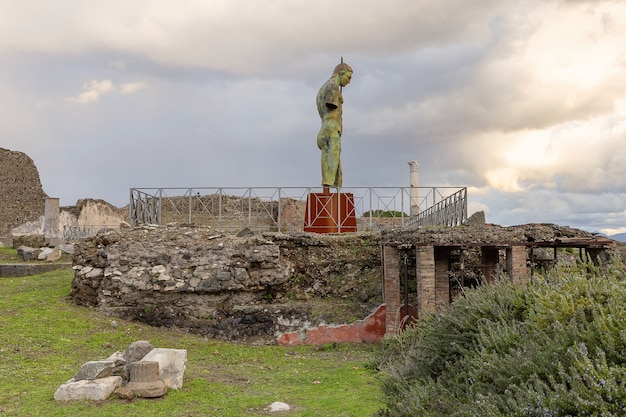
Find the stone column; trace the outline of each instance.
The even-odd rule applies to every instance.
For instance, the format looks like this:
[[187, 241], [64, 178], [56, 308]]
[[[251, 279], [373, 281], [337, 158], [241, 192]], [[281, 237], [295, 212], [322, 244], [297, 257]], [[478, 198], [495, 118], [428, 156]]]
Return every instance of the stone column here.
[[399, 312], [401, 303], [400, 296], [400, 252], [397, 247], [387, 246], [383, 246], [383, 267], [384, 289], [384, 298], [386, 317], [386, 335], [394, 335], [399, 333], [400, 321]]
[[423, 312], [433, 312], [436, 308], [436, 291], [434, 246], [418, 246], [416, 249], [416, 268], [418, 304], [417, 308], [418, 312], [418, 320]]
[[44, 226], [43, 230], [45, 243], [50, 246], [57, 246], [60, 242], [60, 232], [59, 219], [60, 213], [59, 202], [59, 198], [45, 198], [44, 219]]
[[419, 214], [419, 188], [418, 190], [419, 182], [419, 161], [409, 161], [408, 164], [410, 168], [410, 215], [411, 217], [415, 216]]

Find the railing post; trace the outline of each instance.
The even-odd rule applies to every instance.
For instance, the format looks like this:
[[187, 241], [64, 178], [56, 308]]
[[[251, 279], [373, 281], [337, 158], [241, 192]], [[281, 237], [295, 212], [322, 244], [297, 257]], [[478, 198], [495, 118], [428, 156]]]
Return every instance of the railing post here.
[[252, 226], [252, 189], [250, 188], [247, 189], [248, 195], [248, 223], [247, 227], [251, 228]]
[[188, 190], [189, 194], [188, 205], [188, 224], [192, 224], [192, 199], [193, 189], [189, 188]]
[[222, 216], [222, 188], [219, 188], [218, 191], [218, 228], [221, 228]]
[[134, 203], [133, 192], [133, 188], [130, 189], [129, 206], [129, 218], [130, 224], [133, 228], [136, 224], [136, 223], [134, 215], [135, 208]]
[[278, 226], [277, 228], [278, 232], [281, 232], [282, 220], [282, 203], [281, 192], [282, 190], [280, 186], [278, 189], [278, 213], [277, 218]]
[[159, 189], [159, 196], [157, 210], [157, 214], [156, 218], [157, 220], [157, 224], [159, 224], [160, 226], [162, 219], [162, 210], [161, 212], [162, 204], [162, 196], [163, 190], [161, 189]]
[[337, 227], [338, 233], [341, 233], [341, 197], [340, 199], [341, 192], [341, 188], [337, 188], [337, 195], [338, 199], [337, 208]]

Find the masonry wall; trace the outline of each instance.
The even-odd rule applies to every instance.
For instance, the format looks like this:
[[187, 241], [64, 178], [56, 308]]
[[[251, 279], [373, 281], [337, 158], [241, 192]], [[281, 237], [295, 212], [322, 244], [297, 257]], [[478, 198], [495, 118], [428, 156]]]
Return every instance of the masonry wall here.
[[[77, 244], [73, 260], [75, 273], [70, 296], [75, 303], [93, 307], [106, 314], [159, 326], [176, 327], [212, 338], [253, 343], [273, 343], [283, 334], [315, 327], [349, 323], [367, 317], [382, 304], [381, 269], [379, 234], [352, 234], [335, 236], [271, 233], [255, 236], [238, 237], [224, 234], [211, 228], [167, 226], [149, 226], [102, 234]], [[303, 341], [298, 337], [288, 342]]]
[[0, 148], [0, 237], [8, 235], [11, 229], [24, 223], [36, 220], [44, 214], [44, 207], [46, 195], [42, 187], [38, 171], [32, 159], [23, 153]]

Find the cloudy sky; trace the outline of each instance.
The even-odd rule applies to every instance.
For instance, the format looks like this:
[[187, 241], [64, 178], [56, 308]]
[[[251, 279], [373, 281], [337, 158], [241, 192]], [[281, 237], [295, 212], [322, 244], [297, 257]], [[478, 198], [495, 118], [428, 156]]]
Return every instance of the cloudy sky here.
[[100, 198], [120, 207], [127, 204], [130, 187], [263, 186], [318, 186], [321, 180], [316, 136], [319, 124], [314, 97], [342, 56], [355, 70], [351, 84], [344, 89], [344, 126], [342, 159], [345, 186], [408, 186], [408, 160], [420, 161], [420, 186], [468, 186], [469, 212], [484, 210], [488, 222], [506, 225], [543, 221], [609, 233], [626, 231], [626, 3], [622, 0], [315, 0], [0, 0], [0, 147], [29, 154], [38, 168], [46, 194], [61, 198], [61, 205], [72, 205], [80, 198]]

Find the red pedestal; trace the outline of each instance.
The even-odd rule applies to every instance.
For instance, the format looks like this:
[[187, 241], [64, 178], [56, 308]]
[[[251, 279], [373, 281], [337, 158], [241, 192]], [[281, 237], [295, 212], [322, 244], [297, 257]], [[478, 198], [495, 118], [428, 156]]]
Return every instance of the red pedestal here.
[[353, 194], [349, 193], [310, 193], [307, 197], [307, 202], [304, 223], [304, 231], [309, 232], [322, 233], [337, 233], [356, 232], [357, 228]]

